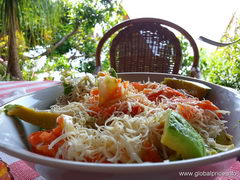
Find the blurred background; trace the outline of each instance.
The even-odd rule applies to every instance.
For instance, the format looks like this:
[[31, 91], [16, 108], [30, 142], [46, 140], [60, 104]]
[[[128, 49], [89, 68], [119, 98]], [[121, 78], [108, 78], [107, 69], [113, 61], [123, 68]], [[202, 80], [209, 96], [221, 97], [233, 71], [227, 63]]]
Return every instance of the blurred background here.
[[166, 1], [160, 0], [123, 0], [122, 4], [128, 14], [130, 18], [149, 17], [154, 17], [171, 21], [181, 26], [189, 32], [193, 36], [197, 43], [199, 47], [205, 47], [213, 50], [216, 48], [198, 40], [198, 37], [201, 36], [207, 37], [213, 40], [219, 41], [225, 32], [228, 25], [233, 17], [234, 13], [239, 13], [240, 7], [240, 0], [231, 0], [227, 1], [223, 0], [203, 0], [199, 1], [185, 0], [180, 1], [176, 0], [170, 0]]
[[[198, 44], [200, 55], [200, 68], [203, 80], [238, 89], [240, 89], [240, 43], [225, 47], [216, 47], [203, 42], [199, 40], [199, 36], [203, 36], [216, 41], [223, 42], [230, 42], [240, 38], [240, 0], [204, 0], [198, 1], [184, 0], [180, 1], [176, 0], [107, 0], [59, 0], [0, 0], [0, 81], [13, 80], [53, 80], [58, 81], [64, 78], [78, 76], [79, 73], [84, 72], [94, 73], [95, 67], [95, 53], [98, 42], [104, 33], [113, 26], [125, 20], [134, 18], [145, 17], [151, 17], [163, 19], [170, 21], [182, 27], [190, 33]], [[183, 68], [180, 75], [188, 75], [191, 66], [192, 58], [192, 53], [189, 49], [189, 44], [180, 36], [184, 57], [182, 61]], [[102, 65], [105, 70], [109, 68], [108, 44], [104, 49]]]

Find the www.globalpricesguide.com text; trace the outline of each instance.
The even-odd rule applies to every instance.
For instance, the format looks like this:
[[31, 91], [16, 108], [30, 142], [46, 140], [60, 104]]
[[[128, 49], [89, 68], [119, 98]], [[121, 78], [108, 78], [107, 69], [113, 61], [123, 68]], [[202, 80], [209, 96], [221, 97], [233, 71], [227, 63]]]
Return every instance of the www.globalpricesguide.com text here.
[[180, 173], [179, 171], [179, 176], [184, 177], [213, 177], [217, 176], [232, 177], [236, 177], [240, 175], [240, 172], [236, 171], [221, 172], [207, 171], [181, 171]]

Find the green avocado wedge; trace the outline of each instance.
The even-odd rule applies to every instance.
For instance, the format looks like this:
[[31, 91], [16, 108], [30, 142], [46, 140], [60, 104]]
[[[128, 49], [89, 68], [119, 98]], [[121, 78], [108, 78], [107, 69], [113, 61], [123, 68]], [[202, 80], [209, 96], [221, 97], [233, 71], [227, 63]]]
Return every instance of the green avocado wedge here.
[[190, 124], [179, 114], [171, 110], [168, 110], [168, 115], [169, 117], [165, 121], [163, 134], [161, 139], [161, 143], [171, 149], [175, 151], [182, 156], [183, 159], [195, 158], [204, 156], [207, 154], [206, 151], [204, 140], [202, 138]]

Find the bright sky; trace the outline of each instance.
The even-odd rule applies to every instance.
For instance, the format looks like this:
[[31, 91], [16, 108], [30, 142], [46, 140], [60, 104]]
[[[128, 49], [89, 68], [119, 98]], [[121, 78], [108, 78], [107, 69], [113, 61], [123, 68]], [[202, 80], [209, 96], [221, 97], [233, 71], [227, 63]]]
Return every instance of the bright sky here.
[[177, 24], [182, 27], [190, 33], [196, 41], [199, 47], [206, 47], [213, 48], [213, 46], [209, 45], [198, 40], [198, 36], [203, 36], [213, 40], [219, 41], [229, 22], [234, 12], [240, 12], [240, 0], [123, 0], [123, 6], [128, 13], [130, 18], [149, 17], [153, 17], [167, 20]]

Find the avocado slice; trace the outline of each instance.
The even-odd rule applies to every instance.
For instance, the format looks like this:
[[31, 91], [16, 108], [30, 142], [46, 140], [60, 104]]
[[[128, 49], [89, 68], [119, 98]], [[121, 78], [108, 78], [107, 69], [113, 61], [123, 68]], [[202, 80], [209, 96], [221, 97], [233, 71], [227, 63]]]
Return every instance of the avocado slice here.
[[185, 80], [172, 78], [164, 78], [164, 81], [162, 83], [172, 88], [177, 89], [184, 89], [187, 93], [191, 95], [199, 98], [200, 99], [201, 99], [207, 95], [207, 94], [211, 89], [211, 88], [204, 84], [197, 82]]
[[168, 110], [168, 117], [165, 121], [163, 134], [161, 139], [161, 143], [171, 149], [175, 151], [182, 156], [182, 158], [186, 159], [191, 158], [201, 157], [206, 155], [206, 152], [204, 140], [202, 138], [190, 124], [179, 114], [171, 110]]
[[50, 129], [56, 127], [56, 120], [57, 118], [60, 114], [49, 111], [39, 110], [37, 110], [20, 105], [16, 104], [9, 104], [4, 107], [5, 111], [6, 114], [10, 116], [14, 116], [24, 121], [40, 127]]
[[224, 131], [219, 132], [221, 133], [216, 137], [216, 142], [219, 144], [225, 145], [229, 145], [233, 144], [233, 136], [232, 136]]

